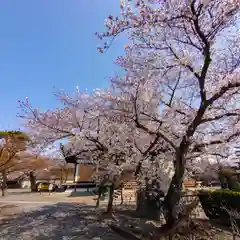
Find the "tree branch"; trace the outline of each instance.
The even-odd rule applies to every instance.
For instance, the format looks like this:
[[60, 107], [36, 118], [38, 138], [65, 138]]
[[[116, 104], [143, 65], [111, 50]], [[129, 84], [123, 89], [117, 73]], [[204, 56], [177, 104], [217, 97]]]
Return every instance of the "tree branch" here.
[[240, 82], [229, 82], [229, 83], [221, 88], [220, 89], [217, 93], [214, 94], [211, 98], [207, 100], [207, 104], [208, 106], [212, 104], [213, 104], [213, 102], [217, 100], [221, 97], [228, 91], [234, 88], [236, 88], [240, 87]]
[[136, 127], [142, 129], [150, 135], [158, 135], [169, 144], [170, 144], [170, 145], [173, 149], [177, 149], [176, 148], [175, 144], [162, 133], [159, 130], [158, 132], [152, 131], [148, 128], [144, 126], [144, 125], [140, 123], [138, 116], [137, 103], [137, 99], [138, 91], [137, 89], [136, 96], [134, 99], [133, 105], [134, 104], [135, 117], [134, 122], [135, 120]]
[[240, 113], [224, 113], [226, 114], [222, 114], [214, 117], [208, 118], [203, 118], [201, 121], [201, 123], [207, 123], [205, 122], [215, 121], [221, 119], [225, 117], [238, 116], [240, 116]]
[[224, 139], [220, 140], [214, 140], [209, 142], [198, 144], [195, 145], [193, 149], [193, 151], [197, 149], [200, 149], [206, 146], [220, 144], [227, 143], [229, 142], [236, 137], [240, 136], [240, 132], [237, 132]]

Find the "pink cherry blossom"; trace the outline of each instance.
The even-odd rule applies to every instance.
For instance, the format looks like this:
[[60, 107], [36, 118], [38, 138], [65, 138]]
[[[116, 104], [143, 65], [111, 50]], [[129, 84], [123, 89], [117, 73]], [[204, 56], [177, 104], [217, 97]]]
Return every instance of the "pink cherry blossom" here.
[[202, 166], [201, 162], [206, 162], [211, 157], [217, 156], [224, 158], [229, 155], [229, 150], [234, 143], [240, 141], [240, 114], [239, 110], [240, 96], [240, 44], [239, 31], [233, 26], [239, 26], [239, 0], [204, 1], [200, 0], [182, 1], [146, 1], [140, 0], [133, 3], [126, 1], [120, 1], [121, 12], [119, 16], [115, 17], [111, 15], [105, 20], [106, 32], [96, 35], [101, 39], [110, 38], [110, 44], [99, 48], [99, 52], [104, 52], [114, 43], [113, 39], [123, 32], [127, 34], [129, 41], [123, 56], [119, 56], [115, 62], [124, 70], [123, 74], [111, 77], [109, 86], [105, 89], [97, 89], [90, 93], [77, 91], [73, 94], [68, 94], [63, 91], [57, 92], [56, 96], [63, 105], [62, 109], [54, 109], [43, 112], [33, 108], [28, 100], [21, 102], [22, 116], [25, 120], [27, 129], [32, 135], [38, 146], [45, 146], [56, 143], [58, 139], [67, 139], [67, 146], [82, 157], [90, 159], [95, 166], [99, 173], [98, 177], [113, 182], [120, 179], [127, 166], [132, 166], [136, 180], [144, 186], [148, 183], [158, 182], [158, 187], [165, 191], [166, 218], [169, 224], [173, 224], [177, 217], [175, 213], [180, 200], [183, 178]]

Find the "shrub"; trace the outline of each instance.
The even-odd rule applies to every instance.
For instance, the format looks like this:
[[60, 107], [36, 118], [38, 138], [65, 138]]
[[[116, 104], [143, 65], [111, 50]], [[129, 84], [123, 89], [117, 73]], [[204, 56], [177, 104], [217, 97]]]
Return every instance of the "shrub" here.
[[221, 183], [222, 188], [226, 189], [227, 188], [234, 191], [240, 191], [240, 183], [239, 183], [236, 175], [234, 171], [230, 169], [223, 169], [219, 171], [218, 176], [219, 174], [219, 179]]
[[97, 195], [101, 194], [102, 197], [105, 197], [108, 193], [108, 186], [104, 185], [101, 185], [97, 186], [95, 190], [92, 192]]
[[[225, 223], [229, 223], [229, 216], [225, 209], [224, 208], [229, 210], [230, 211], [239, 212], [240, 214], [240, 192], [228, 190], [226, 189], [218, 189], [220, 190], [208, 191], [201, 191], [199, 194], [199, 198], [206, 216], [210, 219], [215, 220], [213, 219], [218, 220], [222, 223], [225, 224]], [[236, 220], [237, 223], [240, 227], [240, 218], [238, 221]]]

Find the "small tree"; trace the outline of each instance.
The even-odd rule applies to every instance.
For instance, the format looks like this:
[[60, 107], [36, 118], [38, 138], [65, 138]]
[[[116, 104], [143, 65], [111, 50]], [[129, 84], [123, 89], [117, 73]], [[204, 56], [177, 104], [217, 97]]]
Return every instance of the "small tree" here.
[[27, 142], [29, 141], [29, 137], [25, 134], [21, 132], [17, 131], [6, 131], [4, 132], [0, 132], [0, 135], [2, 139], [0, 149], [0, 164], [1, 180], [1, 184], [2, 196], [5, 196], [5, 192], [7, 187], [7, 174], [11, 172], [22, 163], [21, 154], [26, 150]]
[[35, 192], [37, 191], [36, 186], [36, 174], [37, 172], [48, 171], [53, 167], [55, 166], [55, 163], [46, 157], [44, 157], [40, 155], [36, 155], [32, 153], [28, 153], [25, 157], [26, 161], [24, 162], [26, 163], [21, 166], [23, 172], [29, 177], [31, 192]]

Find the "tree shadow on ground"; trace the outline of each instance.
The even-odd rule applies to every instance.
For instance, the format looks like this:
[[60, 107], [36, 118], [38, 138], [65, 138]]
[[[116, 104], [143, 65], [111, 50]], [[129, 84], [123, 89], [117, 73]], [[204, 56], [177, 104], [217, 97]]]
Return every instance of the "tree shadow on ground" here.
[[54, 240], [75, 239], [95, 239], [110, 240], [123, 240], [121, 238], [111, 231], [107, 225], [98, 221], [96, 215], [96, 210], [93, 206], [89, 206], [81, 204], [71, 203], [56, 203], [58, 204], [44, 206], [39, 209], [19, 214], [15, 216], [4, 220], [0, 225], [0, 239], [11, 240], [45, 240], [50, 239]]
[[87, 191], [83, 191], [81, 192], [71, 192], [69, 196], [67, 197], [93, 197], [93, 199], [96, 195], [94, 193]]
[[133, 233], [138, 233], [140, 232], [146, 234], [150, 232], [154, 232], [156, 226], [160, 227], [162, 225], [162, 221], [157, 223], [151, 224], [150, 223], [148, 218], [146, 217], [138, 216], [140, 215], [136, 212], [136, 208], [135, 205], [128, 205], [122, 204], [124, 205], [116, 206], [114, 209], [114, 213], [116, 216], [119, 222], [119, 227], [121, 227], [125, 229], [126, 230], [127, 229]]
[[114, 210], [116, 214], [130, 217], [131, 218], [139, 218], [137, 212], [136, 213], [136, 209], [135, 205], [131, 206], [127, 205], [119, 205], [121, 206], [116, 206]]
[[21, 194], [21, 195], [25, 194], [23, 195], [28, 194], [33, 194], [30, 189], [19, 189], [15, 188], [17, 189], [13, 188], [9, 188], [8, 190], [7, 188], [6, 195], [6, 196], [11, 195], [17, 195]]

